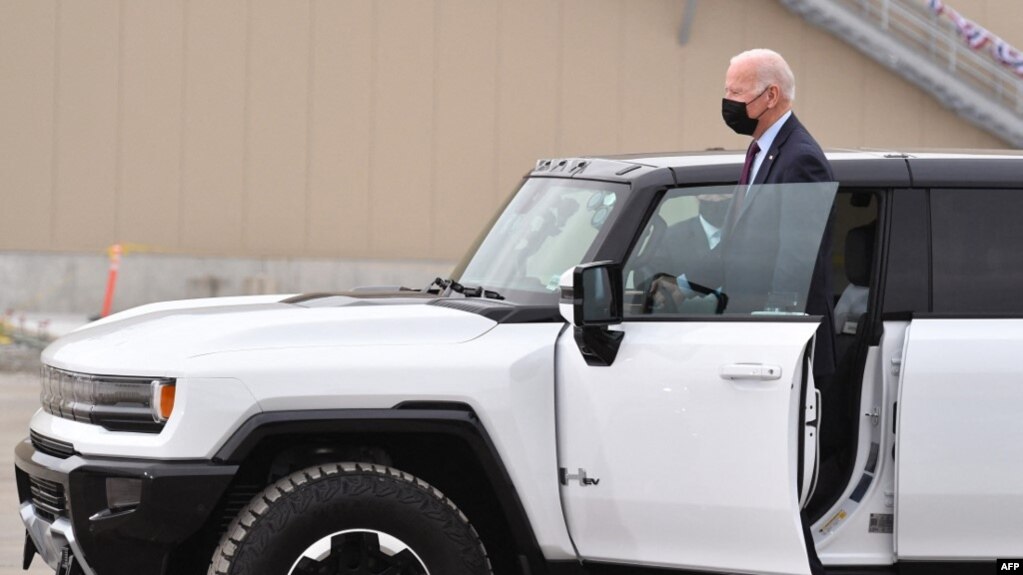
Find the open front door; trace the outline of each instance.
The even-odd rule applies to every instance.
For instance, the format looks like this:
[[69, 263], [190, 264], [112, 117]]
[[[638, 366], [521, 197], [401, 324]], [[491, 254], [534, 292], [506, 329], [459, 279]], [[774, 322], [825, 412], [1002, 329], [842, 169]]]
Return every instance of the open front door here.
[[[664, 197], [625, 265], [625, 319], [615, 330], [625, 334], [612, 363], [606, 366], [588, 365], [570, 330], [558, 342], [557, 399], [562, 494], [570, 532], [581, 556], [587, 561], [744, 573], [809, 574], [806, 545], [799, 517], [799, 485], [809, 442], [804, 440], [807, 404], [813, 404], [813, 380], [806, 361], [820, 318], [806, 313], [811, 280], [836, 185], [805, 184], [759, 189], [730, 231], [725, 223], [733, 187], [673, 190]], [[668, 277], [680, 292], [652, 286]], [[719, 227], [725, 228], [719, 241], [710, 240]]]

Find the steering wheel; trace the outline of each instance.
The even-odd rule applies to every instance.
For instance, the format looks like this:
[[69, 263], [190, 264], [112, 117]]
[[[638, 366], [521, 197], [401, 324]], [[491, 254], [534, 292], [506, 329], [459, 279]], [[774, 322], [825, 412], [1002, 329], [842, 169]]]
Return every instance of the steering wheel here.
[[[651, 279], [649, 285], [645, 291], [646, 293], [643, 305], [643, 314], [649, 314], [653, 312], [654, 297], [658, 290], [658, 281], [664, 279], [668, 279], [671, 283], [676, 285], [677, 280], [676, 276], [664, 272], [655, 274]], [[721, 315], [727, 307], [728, 303], [728, 296], [723, 292], [715, 290], [701, 284], [691, 281], [687, 281], [691, 290], [702, 295], [714, 295], [717, 301], [715, 312], [716, 315]], [[665, 301], [670, 302], [671, 309], [665, 310], [670, 313], [678, 313], [677, 305], [673, 297], [669, 295], [665, 297]]]

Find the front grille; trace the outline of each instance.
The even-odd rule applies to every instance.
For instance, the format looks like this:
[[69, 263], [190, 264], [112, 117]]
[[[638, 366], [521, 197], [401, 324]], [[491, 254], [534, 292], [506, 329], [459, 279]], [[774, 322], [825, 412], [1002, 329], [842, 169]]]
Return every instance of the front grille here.
[[30, 430], [30, 437], [33, 447], [38, 451], [58, 458], [65, 459], [77, 454], [72, 444], [51, 438]]
[[36, 477], [30, 477], [31, 502], [34, 506], [38, 515], [52, 522], [58, 517], [64, 516], [66, 511], [66, 499], [63, 485]]

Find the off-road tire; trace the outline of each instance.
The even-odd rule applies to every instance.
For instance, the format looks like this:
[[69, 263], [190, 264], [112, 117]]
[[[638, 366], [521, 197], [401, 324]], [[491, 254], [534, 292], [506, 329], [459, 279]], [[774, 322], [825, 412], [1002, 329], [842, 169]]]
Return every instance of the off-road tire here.
[[315, 542], [331, 534], [347, 530], [373, 530], [393, 536], [406, 544], [423, 562], [431, 575], [492, 575], [491, 565], [480, 537], [465, 515], [439, 491], [420, 479], [396, 469], [368, 463], [339, 463], [314, 466], [295, 472], [271, 485], [253, 499], [230, 524], [213, 555], [207, 575], [286, 575], [304, 551]]

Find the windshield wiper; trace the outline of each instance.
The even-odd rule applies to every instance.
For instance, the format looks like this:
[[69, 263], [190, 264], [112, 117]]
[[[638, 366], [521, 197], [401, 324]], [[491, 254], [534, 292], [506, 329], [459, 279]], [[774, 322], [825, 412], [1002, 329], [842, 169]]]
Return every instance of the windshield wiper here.
[[502, 295], [495, 291], [485, 289], [481, 286], [472, 287], [463, 285], [452, 279], [445, 279], [437, 277], [423, 291], [428, 292], [435, 286], [439, 287], [441, 291], [439, 295], [443, 297], [447, 297], [453, 292], [459, 293], [465, 297], [481, 297], [490, 299], [503, 300], [505, 299]]

